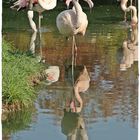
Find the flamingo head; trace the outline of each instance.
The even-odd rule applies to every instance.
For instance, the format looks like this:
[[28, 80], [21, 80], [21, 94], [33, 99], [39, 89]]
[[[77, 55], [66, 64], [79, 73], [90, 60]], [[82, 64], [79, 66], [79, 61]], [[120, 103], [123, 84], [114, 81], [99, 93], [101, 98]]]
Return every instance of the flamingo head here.
[[67, 7], [68, 10], [69, 8], [70, 2], [73, 0], [65, 0], [65, 3]]
[[93, 4], [92, 0], [84, 0], [86, 3], [87, 1], [87, 4], [89, 5], [90, 11], [94, 6], [94, 2]]
[[[88, 3], [90, 9], [92, 9], [94, 5], [95, 4], [91, 1], [93, 0], [83, 0]], [[69, 8], [70, 2], [73, 0], [65, 0], [65, 3], [67, 7], [68, 10]], [[75, 0], [77, 1], [79, 0]]]

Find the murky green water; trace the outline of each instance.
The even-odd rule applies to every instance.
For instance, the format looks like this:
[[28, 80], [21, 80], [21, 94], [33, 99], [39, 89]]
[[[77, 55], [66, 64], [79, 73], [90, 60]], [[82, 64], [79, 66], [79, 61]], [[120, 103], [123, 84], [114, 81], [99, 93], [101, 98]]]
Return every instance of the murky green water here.
[[[80, 140], [80, 135], [86, 138], [82, 140], [137, 140], [138, 104], [138, 71], [137, 58], [134, 59], [134, 52], [128, 52], [126, 57], [130, 59], [125, 61], [123, 59], [125, 53], [122, 47], [123, 42], [128, 36], [128, 30], [118, 22], [117, 24], [112, 24], [108, 25], [104, 24], [97, 25], [90, 23], [85, 36], [83, 37], [78, 36], [76, 39], [78, 49], [77, 51], [76, 66], [79, 67], [84, 65], [86, 66], [91, 80], [89, 89], [85, 93], [81, 93], [84, 104], [82, 111], [79, 115], [72, 113], [64, 113], [64, 108], [66, 107], [67, 103], [71, 96], [73, 89], [71, 79], [71, 70], [72, 56], [71, 52], [72, 38], [66, 41], [64, 37], [60, 35], [53, 25], [51, 28], [42, 27], [41, 40], [39, 40], [39, 34], [34, 34], [29, 30], [25, 31], [21, 30], [15, 31], [4, 31], [7, 40], [12, 41], [15, 45], [17, 50], [27, 52], [29, 52], [36, 57], [37, 61], [44, 60], [48, 64], [54, 66], [58, 66], [60, 70], [59, 80], [49, 85], [42, 85], [38, 92], [38, 97], [32, 110], [27, 110], [20, 112], [9, 114], [3, 122], [3, 140], [11, 139], [12, 140], [36, 140], [40, 139], [55, 140], [63, 140], [70, 139], [71, 135], [77, 133], [78, 135], [78, 140]], [[122, 69], [119, 67], [122, 62], [127, 64], [128, 68]], [[78, 126], [79, 122], [82, 126], [86, 126], [83, 129]], [[129, 64], [131, 59], [136, 60]]]

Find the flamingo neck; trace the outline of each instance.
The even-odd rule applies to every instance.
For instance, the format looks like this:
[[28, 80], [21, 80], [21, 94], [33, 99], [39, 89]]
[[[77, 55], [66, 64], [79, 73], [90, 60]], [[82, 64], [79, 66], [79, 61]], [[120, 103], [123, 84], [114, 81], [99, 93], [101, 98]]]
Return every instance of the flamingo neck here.
[[78, 2], [79, 1], [73, 0], [72, 0], [74, 7], [74, 9], [76, 13], [77, 22], [76, 23], [76, 29], [79, 27], [82, 22], [82, 19], [81, 14], [83, 13], [82, 8]]
[[121, 7], [123, 11], [127, 11], [127, 4], [128, 0], [121, 0]]
[[94, 3], [90, 0], [85, 0], [83, 1], [87, 2], [91, 10], [92, 7], [93, 9]]
[[129, 6], [128, 9], [133, 11], [133, 15], [131, 21], [132, 26], [137, 24], [138, 20], [137, 15], [137, 10], [135, 6]]

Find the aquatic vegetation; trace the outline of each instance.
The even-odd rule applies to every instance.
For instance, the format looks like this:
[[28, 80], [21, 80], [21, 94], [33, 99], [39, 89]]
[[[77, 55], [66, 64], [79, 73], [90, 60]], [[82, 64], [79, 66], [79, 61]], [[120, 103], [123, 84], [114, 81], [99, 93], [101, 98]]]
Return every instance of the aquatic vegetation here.
[[31, 56], [27, 56], [27, 54], [14, 53], [12, 50], [13, 46], [9, 43], [6, 42], [4, 38], [2, 44], [2, 76], [3, 74], [2, 81], [2, 101], [4, 109], [6, 108], [13, 109], [19, 109], [23, 106], [27, 107], [32, 103], [34, 98], [35, 98], [35, 92], [34, 88], [30, 85], [28, 80], [30, 75], [32, 75], [43, 69], [44, 66], [40, 63], [37, 62], [35, 58]]

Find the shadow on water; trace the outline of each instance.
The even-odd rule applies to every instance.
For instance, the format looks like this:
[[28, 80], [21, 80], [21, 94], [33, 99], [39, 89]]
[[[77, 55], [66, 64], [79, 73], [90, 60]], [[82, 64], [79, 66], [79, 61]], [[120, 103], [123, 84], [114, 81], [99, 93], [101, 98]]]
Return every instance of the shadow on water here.
[[[137, 140], [138, 104], [138, 71], [137, 62], [137, 42], [136, 44], [133, 38], [129, 44], [129, 36], [127, 28], [122, 28], [121, 25], [116, 26], [112, 25], [95, 26], [90, 24], [85, 37], [77, 36], [76, 40], [77, 44], [77, 49], [76, 66], [74, 70], [74, 82], [79, 76], [82, 69], [83, 71], [83, 65], [85, 65], [90, 78], [90, 86], [84, 94], [81, 94], [83, 101], [82, 111], [78, 114], [67, 110], [63, 110], [70, 106], [71, 96], [73, 92], [72, 73], [72, 54], [71, 50], [72, 38], [66, 41], [64, 37], [54, 32], [55, 31], [46, 30], [46, 32], [41, 32], [41, 39], [38, 33], [32, 33], [28, 31], [8, 32], [4, 34], [8, 41], [12, 41], [18, 51], [25, 52], [29, 52], [36, 58], [38, 62], [44, 62], [50, 66], [55, 66], [59, 67], [60, 72], [57, 76], [57, 80], [48, 84], [44, 83], [38, 90], [38, 96], [35, 105], [36, 110], [25, 113], [20, 112], [15, 114], [11, 113], [3, 120], [3, 140], [9, 139], [18, 140], [45, 139], [54, 140], [58, 139], [65, 140], [76, 140], [76, 137], [85, 140], [90, 140], [94, 139], [99, 140], [107, 139], [120, 140]], [[127, 47], [123, 46], [127, 44]], [[123, 63], [123, 68], [121, 67]]]

